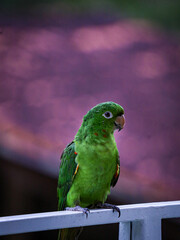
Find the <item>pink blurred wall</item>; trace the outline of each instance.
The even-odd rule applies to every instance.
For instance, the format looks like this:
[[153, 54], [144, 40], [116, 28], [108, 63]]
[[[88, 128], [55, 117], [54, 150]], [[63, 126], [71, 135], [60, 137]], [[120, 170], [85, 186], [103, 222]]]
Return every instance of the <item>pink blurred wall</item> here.
[[126, 128], [116, 135], [117, 145], [120, 153], [122, 170], [121, 179], [113, 193], [127, 195], [128, 197], [141, 195], [142, 199], [163, 200], [174, 200], [179, 198], [180, 178], [179, 147], [180, 133], [179, 105], [180, 100], [179, 89], [180, 65], [180, 45], [175, 36], [171, 36], [143, 21], [126, 20], [99, 24], [91, 24], [71, 22], [42, 25], [31, 23], [27, 26], [17, 23], [4, 26], [3, 32], [0, 36], [0, 146], [34, 158], [38, 166], [47, 168], [51, 167], [57, 177], [59, 162], [59, 156], [64, 147], [72, 140], [80, 125], [83, 115], [96, 104], [106, 101], [115, 101], [124, 107], [126, 119]]

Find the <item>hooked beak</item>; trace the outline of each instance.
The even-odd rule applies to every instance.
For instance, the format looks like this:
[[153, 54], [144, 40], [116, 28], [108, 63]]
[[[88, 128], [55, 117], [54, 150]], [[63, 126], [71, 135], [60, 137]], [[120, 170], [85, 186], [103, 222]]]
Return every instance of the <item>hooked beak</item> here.
[[114, 130], [118, 129], [118, 131], [119, 131], [124, 128], [125, 122], [125, 116], [123, 115], [119, 116], [115, 119], [114, 126], [115, 124], [114, 129]]

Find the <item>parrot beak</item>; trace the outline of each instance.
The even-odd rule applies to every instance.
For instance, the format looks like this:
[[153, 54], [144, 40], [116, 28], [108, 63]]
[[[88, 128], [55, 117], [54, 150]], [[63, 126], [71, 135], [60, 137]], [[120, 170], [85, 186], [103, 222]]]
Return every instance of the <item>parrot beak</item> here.
[[125, 122], [125, 116], [123, 115], [119, 116], [115, 119], [114, 126], [115, 124], [114, 130], [118, 129], [118, 131], [119, 131], [124, 128]]

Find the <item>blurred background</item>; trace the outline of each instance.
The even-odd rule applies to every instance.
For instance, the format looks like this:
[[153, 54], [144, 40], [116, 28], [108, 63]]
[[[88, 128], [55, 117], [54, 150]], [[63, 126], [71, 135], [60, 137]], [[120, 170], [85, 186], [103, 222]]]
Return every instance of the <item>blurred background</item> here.
[[[179, 160], [180, 152], [180, 90], [180, 2], [176, 0], [143, 0], [112, 1], [102, 0], [97, 1], [45, 0], [28, 1], [16, 0], [1, 0], [0, 7], [0, 194], [0, 216], [4, 216], [57, 210], [56, 188], [61, 154], [66, 145], [72, 141], [81, 123], [83, 115], [96, 104], [106, 101], [113, 101], [123, 106], [125, 110], [126, 125], [123, 131], [115, 134], [121, 161], [121, 173], [118, 183], [112, 190], [107, 202], [115, 204], [123, 204], [159, 201], [168, 201], [180, 199], [180, 164]], [[118, 229], [117, 225], [102, 226], [86, 228], [79, 239], [117, 239]], [[163, 221], [163, 240], [180, 240], [180, 221], [176, 219]], [[36, 240], [45, 238], [50, 239], [56, 239], [58, 231], [49, 231], [8, 236], [0, 238], [5, 240], [18, 239]]]

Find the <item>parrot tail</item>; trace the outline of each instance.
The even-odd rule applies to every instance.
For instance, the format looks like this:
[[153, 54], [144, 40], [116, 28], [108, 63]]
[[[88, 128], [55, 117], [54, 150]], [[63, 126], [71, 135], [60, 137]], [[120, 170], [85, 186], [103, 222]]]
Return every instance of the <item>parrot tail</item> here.
[[59, 230], [58, 236], [58, 240], [78, 240], [79, 236], [81, 233], [83, 229], [84, 228], [80, 227], [78, 228], [73, 228], [63, 229]]

